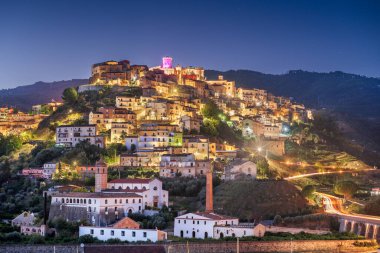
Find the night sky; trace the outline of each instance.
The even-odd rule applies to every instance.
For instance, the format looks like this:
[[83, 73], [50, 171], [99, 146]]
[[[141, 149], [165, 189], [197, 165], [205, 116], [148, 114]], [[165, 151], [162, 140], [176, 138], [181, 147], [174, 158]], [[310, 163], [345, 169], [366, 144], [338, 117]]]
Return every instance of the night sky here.
[[227, 70], [232, 69], [249, 69], [269, 73], [284, 73], [292, 69], [301, 69], [321, 72], [338, 70], [380, 78], [380, 1], [359, 0], [355, 1], [232, 1], [137, 1], [36, 1], [4, 0], [0, 6], [0, 88], [6, 88], [29, 84], [39, 81], [54, 81], [89, 77], [91, 64], [102, 61], [128, 59], [134, 64], [159, 65], [162, 56], [169, 55], [173, 57], [175, 64], [201, 66], [207, 69]]

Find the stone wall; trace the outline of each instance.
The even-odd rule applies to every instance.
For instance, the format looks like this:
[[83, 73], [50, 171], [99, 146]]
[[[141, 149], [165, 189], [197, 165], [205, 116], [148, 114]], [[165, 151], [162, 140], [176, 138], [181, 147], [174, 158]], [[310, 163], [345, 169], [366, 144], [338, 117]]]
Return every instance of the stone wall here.
[[[240, 242], [240, 253], [267, 252], [290, 252], [291, 249], [295, 252], [367, 252], [370, 248], [360, 247], [355, 247], [353, 244], [356, 240], [344, 240], [340, 241], [336, 240], [317, 240], [313, 241], [289, 241], [245, 242]], [[119, 245], [93, 244], [91, 245], [85, 245], [84, 249], [77, 245], [59, 245], [55, 246], [51, 245], [0, 245], [0, 252], [15, 253], [82, 253], [105, 252], [129, 252], [129, 249], [136, 249], [139, 245], [131, 245], [125, 244]], [[190, 242], [188, 247], [191, 253], [202, 253], [206, 252], [211, 253], [237, 253], [236, 242], [212, 242], [196, 243]], [[155, 250], [164, 248], [167, 253], [171, 252], [180, 253], [187, 253], [187, 245], [184, 243], [173, 243], [171, 244], [155, 244], [150, 247], [142, 245], [141, 251], [143, 248], [145, 252], [150, 252], [150, 248], [154, 252], [159, 252]], [[361, 242], [371, 242], [371, 240], [361, 240]], [[120, 251], [112, 251], [117, 248]]]
[[83, 249], [78, 245], [0, 245], [0, 252], [13, 253], [65, 253], [83, 253]]
[[[355, 247], [353, 244], [356, 240], [344, 240], [340, 241], [334, 240], [309, 240], [307, 241], [289, 241], [245, 242], [239, 242], [239, 248], [241, 253], [264, 252], [290, 252], [292, 248], [294, 252], [364, 252], [366, 248], [360, 247]], [[201, 253], [205, 252], [212, 253], [233, 253], [237, 252], [237, 246], [236, 242], [220, 242], [218, 243], [189, 243], [190, 252], [195, 253]], [[166, 252], [187, 253], [187, 244], [173, 244], [171, 245], [166, 245]], [[369, 242], [371, 240], [365, 240]]]

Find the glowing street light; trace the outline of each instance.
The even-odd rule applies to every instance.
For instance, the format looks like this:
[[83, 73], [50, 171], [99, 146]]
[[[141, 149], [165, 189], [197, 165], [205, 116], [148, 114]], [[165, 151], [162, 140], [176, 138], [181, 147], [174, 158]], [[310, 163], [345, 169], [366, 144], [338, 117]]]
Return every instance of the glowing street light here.
[[258, 147], [257, 151], [258, 149], [258, 152], [260, 152], [262, 151], [262, 147]]

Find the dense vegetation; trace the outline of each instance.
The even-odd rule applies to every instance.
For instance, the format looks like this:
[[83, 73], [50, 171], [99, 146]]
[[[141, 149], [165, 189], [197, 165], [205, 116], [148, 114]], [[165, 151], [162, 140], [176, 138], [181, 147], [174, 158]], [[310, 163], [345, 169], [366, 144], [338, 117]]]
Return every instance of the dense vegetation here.
[[339, 230], [339, 223], [338, 218], [330, 215], [322, 214], [311, 214], [309, 215], [304, 215], [300, 216], [288, 217], [283, 218], [279, 215], [275, 216], [273, 221], [275, 226], [281, 226], [298, 228], [321, 229], [327, 229], [338, 232]]
[[227, 215], [236, 216], [242, 219], [251, 221], [272, 218], [276, 215], [290, 215], [311, 213], [311, 210], [307, 203], [299, 191], [293, 185], [286, 181], [276, 180], [257, 180], [241, 179], [243, 180], [228, 181], [215, 188], [215, 210], [216, 210]]

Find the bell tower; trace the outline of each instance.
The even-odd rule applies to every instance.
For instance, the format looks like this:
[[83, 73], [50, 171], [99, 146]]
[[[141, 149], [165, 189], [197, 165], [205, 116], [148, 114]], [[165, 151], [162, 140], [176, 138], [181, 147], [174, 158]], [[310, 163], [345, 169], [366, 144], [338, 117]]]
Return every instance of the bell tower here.
[[96, 162], [95, 167], [95, 192], [100, 192], [105, 189], [107, 188], [107, 184], [108, 170], [107, 164], [102, 161], [104, 160], [100, 160]]

